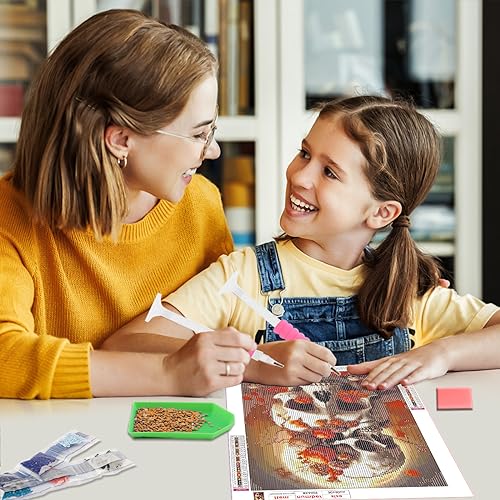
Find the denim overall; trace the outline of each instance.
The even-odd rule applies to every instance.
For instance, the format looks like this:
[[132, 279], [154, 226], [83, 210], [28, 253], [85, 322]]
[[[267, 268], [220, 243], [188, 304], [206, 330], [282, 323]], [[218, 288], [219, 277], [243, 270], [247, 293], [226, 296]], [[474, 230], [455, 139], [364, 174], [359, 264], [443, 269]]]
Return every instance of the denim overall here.
[[[338, 365], [354, 364], [373, 360], [407, 351], [411, 348], [409, 329], [396, 329], [390, 339], [385, 339], [375, 331], [364, 325], [359, 318], [356, 304], [357, 300], [356, 296], [350, 297], [309, 297], [277, 298], [269, 297], [268, 308], [272, 310], [273, 305], [281, 303], [284, 309], [281, 319], [286, 320], [303, 333], [312, 341], [327, 348], [335, 355]], [[270, 242], [256, 246], [255, 250], [261, 286], [261, 293], [268, 294], [273, 291], [284, 290], [285, 286], [275, 242]], [[274, 333], [272, 325], [266, 324], [265, 337], [265, 342], [281, 340], [278, 335]]]

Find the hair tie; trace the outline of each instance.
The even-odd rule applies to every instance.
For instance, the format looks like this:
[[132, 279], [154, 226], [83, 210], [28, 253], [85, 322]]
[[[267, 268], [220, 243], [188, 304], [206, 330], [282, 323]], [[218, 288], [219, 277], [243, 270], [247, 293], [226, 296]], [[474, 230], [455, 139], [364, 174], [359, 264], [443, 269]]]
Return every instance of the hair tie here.
[[409, 228], [411, 225], [409, 216], [405, 215], [399, 215], [392, 223], [392, 227], [395, 228], [401, 227], [405, 228]]

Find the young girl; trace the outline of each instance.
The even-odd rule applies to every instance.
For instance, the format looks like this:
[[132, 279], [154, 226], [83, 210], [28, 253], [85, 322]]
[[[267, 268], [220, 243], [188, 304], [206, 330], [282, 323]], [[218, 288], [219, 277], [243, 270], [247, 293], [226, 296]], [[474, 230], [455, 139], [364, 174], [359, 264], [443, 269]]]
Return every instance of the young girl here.
[[[488, 326], [485, 338], [492, 334], [500, 342], [496, 326], [500, 321], [500, 309], [468, 295], [461, 298], [455, 291], [437, 286], [439, 269], [435, 261], [418, 249], [409, 232], [412, 212], [425, 198], [435, 179], [440, 163], [440, 140], [432, 124], [410, 105], [383, 97], [351, 97], [326, 104], [287, 170], [286, 202], [280, 222], [286, 236], [253, 249], [249, 248], [224, 256], [167, 298], [166, 302], [186, 316], [214, 328], [230, 325], [252, 335], [263, 330], [261, 350], [285, 364], [284, 370], [250, 361], [244, 377], [249, 381], [287, 385], [315, 382], [328, 373], [328, 363], [346, 364], [373, 363], [350, 368], [355, 373], [374, 371], [365, 383], [370, 387], [387, 387], [405, 378], [412, 382], [418, 380], [418, 372], [411, 380], [412, 360], [422, 355], [417, 348], [411, 357], [408, 353], [412, 347], [438, 345], [436, 340], [464, 332], [475, 332]], [[239, 284], [263, 305], [276, 311], [313, 341], [283, 342], [264, 321], [233, 295], [219, 295], [218, 290], [234, 271], [239, 271]], [[434, 367], [423, 376], [435, 376], [457, 367], [440, 357], [441, 348], [427, 349], [420, 362]], [[182, 330], [158, 318], [150, 331], [182, 335]], [[368, 246], [375, 233], [389, 224], [392, 228], [386, 239], [375, 249]], [[143, 348], [167, 348], [169, 340], [143, 340]], [[151, 327], [134, 323], [127, 332], [139, 332]], [[500, 366], [498, 361], [482, 359], [486, 365]]]

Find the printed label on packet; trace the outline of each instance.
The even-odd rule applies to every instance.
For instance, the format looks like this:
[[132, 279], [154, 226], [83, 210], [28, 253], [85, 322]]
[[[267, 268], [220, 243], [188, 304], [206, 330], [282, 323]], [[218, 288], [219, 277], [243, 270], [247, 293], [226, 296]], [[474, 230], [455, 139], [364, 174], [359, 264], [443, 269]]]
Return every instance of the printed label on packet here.
[[96, 469], [102, 469], [103, 471], [110, 470], [111, 464], [122, 461], [126, 457], [115, 450], [109, 451], [103, 452], [78, 462], [61, 467], [56, 467], [42, 474], [42, 479], [45, 481], [52, 481], [61, 477], [77, 476], [89, 473]]

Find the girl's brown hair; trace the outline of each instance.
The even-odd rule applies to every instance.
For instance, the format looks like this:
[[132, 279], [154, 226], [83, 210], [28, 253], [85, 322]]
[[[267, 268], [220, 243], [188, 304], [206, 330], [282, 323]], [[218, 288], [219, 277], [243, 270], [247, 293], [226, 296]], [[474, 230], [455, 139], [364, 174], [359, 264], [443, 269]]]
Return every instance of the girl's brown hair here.
[[107, 126], [114, 124], [144, 135], [150, 134], [172, 121], [181, 113], [192, 91], [203, 79], [216, 73], [217, 63], [207, 46], [199, 39], [181, 27], [165, 24], [132, 10], [110, 10], [93, 16], [69, 33], [42, 65], [31, 86], [24, 110], [14, 163], [12, 181], [15, 187], [24, 193], [32, 205], [36, 219], [47, 222], [52, 229], [92, 228], [97, 237], [117, 235], [128, 209], [123, 176], [115, 158], [105, 147], [104, 133]]
[[402, 205], [402, 214], [393, 224], [390, 233], [378, 247], [365, 253], [365, 280], [358, 293], [358, 302], [360, 318], [388, 339], [396, 327], [406, 327], [410, 324], [412, 312], [411, 306], [414, 299], [436, 285], [441, 272], [439, 265], [433, 258], [422, 253], [416, 245], [407, 226], [407, 219], [415, 208], [424, 201], [435, 179], [440, 165], [441, 147], [440, 137], [431, 123], [410, 104], [376, 96], [357, 96], [327, 103], [321, 107], [319, 117], [323, 119], [339, 118], [347, 135], [358, 144], [366, 160], [365, 172], [374, 197], [381, 201], [396, 200]]

